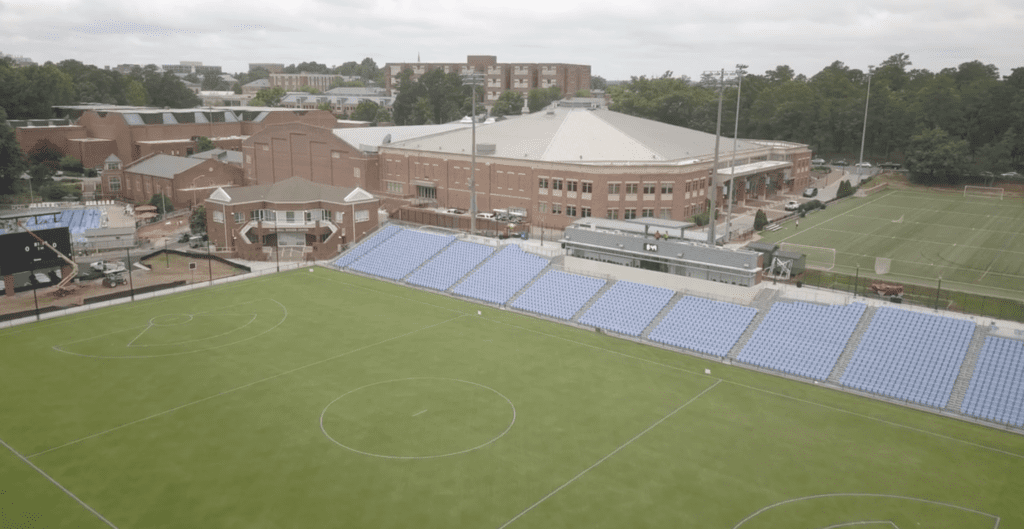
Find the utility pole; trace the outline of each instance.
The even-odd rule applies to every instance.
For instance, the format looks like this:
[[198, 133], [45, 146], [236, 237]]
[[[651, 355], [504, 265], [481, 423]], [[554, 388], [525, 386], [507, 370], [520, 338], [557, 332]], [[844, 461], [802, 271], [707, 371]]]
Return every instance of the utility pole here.
[[857, 174], [860, 175], [863, 169], [863, 162], [866, 134], [866, 129], [870, 95], [871, 79], [873, 71], [873, 66], [868, 66], [868, 82], [863, 124], [862, 135], [862, 139], [860, 151], [860, 156], [857, 168]]
[[725, 70], [721, 69], [719, 73], [720, 77], [719, 90], [719, 97], [716, 130], [715, 147], [713, 163], [709, 180], [709, 189], [707, 195], [709, 200], [708, 217], [709, 234], [708, 243], [710, 246], [714, 247], [716, 243], [715, 232], [717, 204], [717, 187], [718, 179], [717, 175], [719, 162], [719, 152], [721, 128], [721, 124]]
[[738, 138], [738, 129], [740, 109], [740, 103], [743, 73], [748, 66], [741, 64], [736, 64], [736, 74], [738, 77], [738, 86], [735, 121], [733, 149], [730, 166], [730, 176], [728, 202], [728, 208], [726, 222], [726, 230], [725, 239], [728, 243], [731, 238], [731, 217], [735, 183], [735, 166]]
[[475, 185], [476, 151], [476, 144], [475, 133], [477, 117], [476, 112], [476, 98], [475, 91], [477, 84], [482, 82], [483, 78], [483, 74], [476, 72], [461, 76], [464, 84], [470, 84], [472, 88], [471, 145], [471, 149], [470, 204], [470, 212], [471, 218], [470, 222], [471, 234], [476, 234], [476, 223], [477, 209]]

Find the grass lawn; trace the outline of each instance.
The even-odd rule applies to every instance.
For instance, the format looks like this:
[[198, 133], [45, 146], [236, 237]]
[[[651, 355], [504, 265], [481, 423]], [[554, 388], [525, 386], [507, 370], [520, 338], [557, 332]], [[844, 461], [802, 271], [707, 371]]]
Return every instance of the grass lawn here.
[[4, 330], [0, 341], [0, 519], [10, 527], [229, 528], [424, 528], [673, 527], [729, 528], [825, 527], [866, 521], [878, 527], [1024, 528], [1024, 438], [1007, 433], [392, 284], [319, 268], [296, 271], [108, 308]]
[[1024, 301], [1024, 205], [1018, 196], [1003, 199], [969, 197], [938, 191], [894, 189], [866, 197], [849, 199], [801, 219], [799, 230], [792, 221], [776, 232], [764, 233], [763, 242], [785, 242], [807, 246], [834, 248], [836, 253], [834, 272], [855, 275], [858, 265], [860, 276], [875, 277], [875, 257], [891, 258], [891, 269], [888, 274], [876, 276], [890, 282], [905, 282], [935, 288], [941, 276], [942, 288]]

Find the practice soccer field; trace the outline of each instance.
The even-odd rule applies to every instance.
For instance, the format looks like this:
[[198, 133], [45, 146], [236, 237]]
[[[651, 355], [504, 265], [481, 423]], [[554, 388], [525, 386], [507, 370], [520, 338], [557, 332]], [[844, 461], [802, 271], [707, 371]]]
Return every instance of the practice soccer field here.
[[435, 294], [322, 268], [297, 270], [0, 330], [0, 527], [147, 528], [659, 528], [746, 529], [839, 527], [997, 529], [1024, 528], [1024, 438], [1013, 434]]
[[[781, 231], [764, 233], [763, 241], [836, 249], [834, 272], [855, 275], [858, 265], [862, 277], [875, 275], [876, 256], [891, 259], [890, 273], [878, 277], [890, 282], [906, 282], [935, 288], [941, 276], [943, 288], [1024, 301], [1024, 202], [1020, 197], [990, 198], [964, 196], [947, 192], [896, 189], [884, 191], [867, 197], [850, 199], [810, 214], [800, 222], [799, 229], [790, 221]], [[813, 249], [808, 249], [809, 257], [820, 258]]]

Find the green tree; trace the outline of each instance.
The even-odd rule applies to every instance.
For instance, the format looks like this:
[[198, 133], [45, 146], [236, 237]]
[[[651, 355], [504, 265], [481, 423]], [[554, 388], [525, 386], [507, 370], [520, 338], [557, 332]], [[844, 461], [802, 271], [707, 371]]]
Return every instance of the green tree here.
[[766, 213], [762, 210], [758, 209], [755, 215], [754, 224], [754, 228], [757, 232], [763, 230], [765, 226], [769, 223]]
[[837, 199], [846, 197], [854, 194], [855, 190], [851, 183], [847, 180], [842, 180], [839, 185], [836, 196]]
[[272, 88], [265, 88], [258, 91], [256, 95], [250, 102], [250, 106], [261, 106], [274, 107], [279, 105], [281, 100], [286, 94], [285, 90], [279, 87], [274, 87]]
[[174, 210], [173, 204], [170, 198], [158, 193], [153, 195], [148, 203], [150, 205], [156, 207], [158, 212], [164, 213], [168, 213]]
[[951, 136], [941, 128], [936, 127], [925, 130], [911, 138], [908, 147], [906, 159], [906, 167], [909, 171], [912, 179], [917, 182], [931, 184], [960, 184], [965, 178], [968, 155], [968, 145], [966, 141]]
[[546, 89], [539, 88], [531, 89], [527, 95], [527, 104], [530, 112], [537, 112], [548, 106], [554, 101], [561, 99], [561, 89], [556, 86], [553, 86]]
[[491, 111], [492, 115], [498, 117], [510, 115], [520, 115], [524, 103], [522, 93], [515, 91], [509, 90], [502, 93], [497, 100]]
[[127, 104], [135, 106], [144, 106], [148, 100], [148, 95], [144, 86], [138, 79], [132, 79], [127, 82], [126, 92]]
[[48, 140], [44, 139], [39, 141], [28, 151], [28, 162], [32, 165], [43, 165], [49, 168], [52, 172], [60, 169], [60, 164], [63, 154], [57, 147], [57, 146]]
[[407, 69], [400, 73], [398, 87], [399, 93], [393, 104], [394, 122], [399, 125], [414, 125], [430, 123], [446, 123], [460, 118], [467, 113], [471, 103], [471, 87], [463, 84], [461, 78], [455, 73], [445, 74], [441, 69], [434, 69], [424, 74], [415, 82], [411, 81], [412, 71]]
[[607, 90], [607, 81], [603, 77], [599, 76], [592, 76], [591, 79], [590, 88], [593, 90]]
[[322, 93], [320, 90], [310, 86], [306, 85], [305, 85], [301, 87], [300, 87], [298, 91], [301, 92], [306, 92], [310, 94], [317, 95]]
[[200, 234], [207, 233], [207, 223], [205, 211], [205, 207], [201, 205], [194, 208], [189, 218], [189, 225], [191, 233], [196, 234]]
[[357, 106], [350, 116], [350, 119], [360, 121], [375, 121], [378, 113], [381, 109], [379, 105], [372, 101], [368, 100], [362, 100]]
[[25, 161], [20, 147], [17, 142], [14, 131], [8, 122], [5, 109], [0, 106], [0, 195], [8, 195], [14, 193], [14, 184], [25, 170]]
[[197, 147], [195, 152], [203, 152], [211, 150], [216, 148], [216, 146], [209, 137], [201, 136], [196, 139]]
[[378, 111], [373, 121], [376, 123], [388, 123], [392, 121], [392, 114], [387, 108], [381, 107]]
[[334, 111], [333, 107], [330, 101], [323, 101], [317, 105], [317, 109], [325, 111], [332, 112]]
[[59, 161], [59, 167], [61, 171], [79, 173], [83, 173], [84, 169], [82, 161], [72, 156], [63, 156]]

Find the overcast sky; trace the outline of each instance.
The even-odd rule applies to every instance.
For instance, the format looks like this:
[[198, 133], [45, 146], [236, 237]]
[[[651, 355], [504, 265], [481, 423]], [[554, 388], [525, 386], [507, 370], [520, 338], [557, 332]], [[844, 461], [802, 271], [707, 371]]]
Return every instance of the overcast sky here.
[[463, 62], [467, 55], [496, 55], [499, 62], [560, 62], [592, 65], [592, 73], [613, 81], [637, 75], [658, 76], [668, 70], [698, 79], [703, 71], [747, 65], [753, 74], [784, 64], [809, 77], [836, 60], [862, 70], [900, 52], [909, 55], [914, 67], [935, 71], [973, 60], [996, 65], [1004, 76], [1024, 64], [1024, 3], [1020, 0], [863, 0], [856, 2], [801, 0], [786, 2], [759, 0], [724, 1], [654, 0], [638, 1], [570, 0], [502, 2], [455, 0], [276, 0], [272, 2], [224, 0], [0, 0], [0, 53], [26, 56], [39, 63], [72, 59], [102, 67], [123, 64], [175, 64], [183, 60], [222, 66], [226, 73], [246, 71], [250, 62], [298, 63], [311, 60], [331, 66], [370, 57], [380, 65], [397, 62]]

